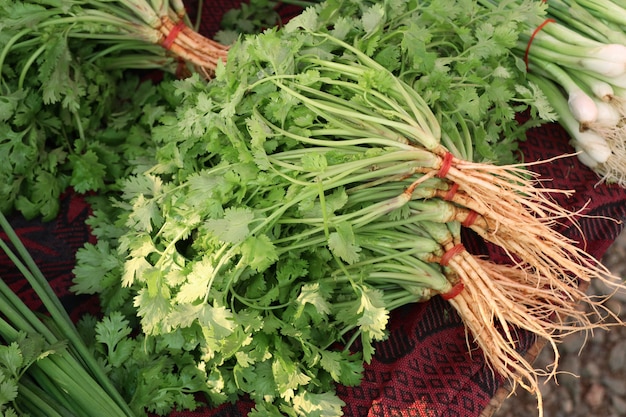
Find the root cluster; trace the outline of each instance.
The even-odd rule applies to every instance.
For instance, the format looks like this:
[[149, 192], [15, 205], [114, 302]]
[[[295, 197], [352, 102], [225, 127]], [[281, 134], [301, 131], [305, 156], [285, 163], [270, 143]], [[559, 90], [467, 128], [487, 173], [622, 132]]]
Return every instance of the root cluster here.
[[[455, 205], [454, 219], [472, 229], [485, 240], [503, 249], [509, 255], [510, 263], [503, 265], [475, 257], [466, 251], [457, 252], [448, 262], [455, 279], [463, 281], [464, 290], [449, 300], [463, 320], [473, 341], [480, 347], [493, 370], [511, 382], [513, 386], [519, 385], [536, 395], [541, 416], [541, 394], [538, 388], [538, 378], [542, 376], [553, 377], [557, 373], [559, 360], [558, 345], [564, 336], [579, 331], [586, 331], [623, 323], [603, 305], [606, 300], [591, 299], [580, 287], [579, 283], [599, 279], [616, 289], [623, 287], [620, 278], [614, 276], [598, 261], [585, 252], [577, 243], [561, 235], [554, 226], [558, 222], [570, 221], [576, 224], [576, 218], [583, 214], [570, 212], [560, 207], [549, 196], [555, 192], [564, 193], [569, 191], [547, 189], [537, 186], [537, 180], [523, 165], [511, 166], [497, 166], [453, 160], [445, 179], [457, 185], [452, 196], [445, 190], [437, 190], [437, 197], [445, 198]], [[546, 342], [554, 352], [554, 361], [547, 371], [535, 369], [519, 350], [517, 333], [521, 330], [529, 332]], [[441, 242], [445, 250], [450, 250], [456, 242]], [[471, 217], [471, 225], [466, 221]]]
[[208, 78], [212, 75], [219, 61], [225, 61], [228, 53], [228, 47], [210, 39], [205, 37], [184, 24], [182, 20], [175, 22], [168, 16], [162, 16], [159, 30], [162, 36], [159, 43], [180, 58], [194, 66]]

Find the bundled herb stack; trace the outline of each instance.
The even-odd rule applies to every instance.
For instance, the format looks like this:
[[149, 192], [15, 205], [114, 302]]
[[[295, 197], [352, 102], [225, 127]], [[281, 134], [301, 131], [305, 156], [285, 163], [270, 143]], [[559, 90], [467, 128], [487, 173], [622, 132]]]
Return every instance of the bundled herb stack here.
[[[29, 218], [41, 216], [50, 221], [57, 214], [59, 195], [70, 185], [79, 192], [102, 191], [124, 173], [129, 164], [127, 158], [134, 159], [142, 151], [137, 142], [145, 139], [132, 127], [134, 118], [125, 115], [138, 78], [129, 76], [129, 71], [155, 69], [174, 74], [187, 74], [193, 71], [208, 76], [213, 70], [218, 60], [226, 58], [227, 48], [191, 30], [182, 2], [176, 1], [149, 2], [144, 0], [117, 2], [93, 0], [60, 1], [45, 0], [41, 1], [0, 1], [0, 15], [2, 35], [0, 39], [0, 70], [2, 102], [0, 118], [3, 141], [0, 150], [9, 162], [0, 167], [0, 207], [4, 213], [15, 208]], [[151, 94], [144, 85], [141, 91]]]
[[[539, 87], [528, 80], [516, 50], [529, 23], [545, 17], [545, 3], [533, 1], [505, 1], [492, 9], [474, 2], [368, 2], [328, 2], [311, 7], [284, 26], [241, 38], [229, 48], [227, 62], [218, 61], [210, 80], [195, 66], [187, 79], [141, 85], [143, 94], [126, 96], [127, 115], [109, 119], [119, 126], [110, 149], [121, 146], [123, 159], [101, 158], [99, 135], [96, 149], [82, 132], [84, 107], [58, 106], [81, 138], [74, 159], [91, 153], [115, 182], [80, 189], [101, 192], [90, 199], [95, 214], [88, 222], [99, 242], [86, 245], [77, 255], [75, 294], [99, 294], [103, 318], [84, 317], [79, 325], [93, 353], [105, 366], [108, 376], [136, 415], [147, 411], [164, 416], [175, 409], [192, 409], [199, 404], [194, 394], [203, 393], [212, 406], [247, 397], [255, 402], [250, 416], [316, 415], [340, 416], [345, 405], [336, 392], [336, 385], [353, 386], [360, 384], [364, 365], [372, 361], [377, 343], [387, 338], [390, 311], [439, 296], [448, 301], [467, 325], [468, 345], [479, 346], [492, 370], [541, 397], [537, 385], [538, 373], [519, 350], [518, 330], [546, 339], [556, 354], [558, 341], [568, 333], [602, 327], [603, 301], [589, 299], [577, 285], [597, 278], [617, 287], [619, 281], [574, 242], [556, 232], [556, 223], [575, 221], [575, 214], [553, 202], [552, 194], [570, 195], [568, 190], [540, 188], [538, 177], [517, 161], [517, 145], [528, 128], [556, 117]], [[470, 230], [511, 256], [508, 263], [498, 264], [471, 254], [463, 245], [462, 230]], [[91, 170], [75, 171], [69, 184], [98, 177]], [[520, 111], [532, 116], [523, 126], [515, 119]], [[595, 314], [583, 313], [580, 303], [590, 306]], [[23, 41], [24, 51], [35, 42]]]
[[[103, 307], [123, 326], [115, 310], [132, 299], [145, 336], [199, 361], [207, 395], [217, 405], [245, 393], [256, 402], [251, 415], [341, 415], [343, 403], [334, 392], [334, 385], [358, 385], [363, 365], [371, 360], [376, 342], [385, 339], [390, 310], [441, 295], [454, 306], [495, 371], [538, 394], [537, 372], [516, 349], [518, 328], [547, 339], [556, 353], [558, 340], [568, 333], [601, 325], [577, 307], [584, 302], [600, 312], [604, 307], [578, 289], [579, 280], [615, 279], [591, 257], [552, 228], [556, 221], [570, 221], [574, 216], [551, 201], [550, 194], [568, 191], [536, 188], [534, 176], [522, 165], [494, 165], [469, 159], [513, 159], [516, 145], [509, 132], [523, 134], [514, 113], [529, 108], [535, 115], [545, 111], [539, 89], [514, 70], [513, 50], [529, 16], [540, 16], [544, 5], [530, 1], [514, 13], [505, 7], [496, 12], [475, 5], [472, 14], [465, 9], [446, 20], [439, 4], [339, 4], [330, 1], [305, 11], [283, 28], [244, 38], [231, 47], [227, 63], [218, 65], [211, 83], [197, 76], [173, 83], [177, 98], [175, 111], [165, 115], [151, 133], [158, 149], [154, 166], [122, 181], [121, 214], [114, 221], [121, 231], [107, 244], [87, 248], [78, 259], [76, 291], [114, 292], [126, 298], [103, 299]], [[511, 264], [495, 264], [469, 254], [461, 241], [461, 228], [470, 228], [511, 255]], [[120, 277], [105, 288], [88, 273], [108, 259], [107, 277]], [[437, 54], [435, 46], [453, 38], [467, 54]], [[468, 39], [466, 24], [452, 37], [448, 30], [464, 14], [471, 20], [476, 38]], [[103, 213], [95, 213], [96, 234], [107, 236], [97, 225], [109, 226]], [[497, 71], [483, 69], [485, 62], [493, 62]]]

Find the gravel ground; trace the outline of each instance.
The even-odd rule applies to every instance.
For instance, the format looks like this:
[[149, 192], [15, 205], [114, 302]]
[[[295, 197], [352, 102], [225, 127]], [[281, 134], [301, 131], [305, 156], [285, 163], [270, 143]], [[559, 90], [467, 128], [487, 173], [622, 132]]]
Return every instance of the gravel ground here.
[[[560, 370], [565, 373], [558, 377], [558, 385], [552, 380], [541, 386], [544, 400], [544, 417], [619, 417], [626, 416], [626, 326], [617, 326], [607, 330], [596, 331], [585, 341], [585, 333], [569, 336], [560, 347], [561, 361]], [[504, 401], [493, 417], [530, 417], [538, 415], [535, 398], [519, 388], [516, 393]], [[606, 253], [603, 262], [613, 273], [626, 279], [626, 229]], [[608, 303], [612, 311], [619, 312], [622, 320], [626, 321], [626, 291], [615, 294]], [[536, 366], [543, 367], [553, 359], [548, 349], [543, 349], [535, 361]], [[607, 294], [607, 289], [597, 283], [590, 286], [588, 294]]]

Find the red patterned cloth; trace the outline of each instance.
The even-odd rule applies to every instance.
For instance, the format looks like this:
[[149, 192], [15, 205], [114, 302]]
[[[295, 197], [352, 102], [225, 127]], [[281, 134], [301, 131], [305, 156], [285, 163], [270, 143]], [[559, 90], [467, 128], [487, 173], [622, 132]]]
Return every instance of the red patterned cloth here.
[[[363, 381], [359, 387], [338, 387], [338, 393], [346, 403], [344, 414], [349, 417], [411, 416], [420, 417], [476, 417], [481, 415], [504, 381], [492, 373], [479, 350], [468, 351], [465, 329], [456, 312], [441, 298], [437, 297], [427, 303], [408, 306], [393, 312], [390, 322], [391, 335], [387, 341], [377, 344], [374, 360], [365, 369]], [[568, 210], [578, 210], [588, 205], [585, 212], [589, 217], [580, 218], [581, 229], [565, 224], [560, 232], [580, 242], [591, 255], [600, 259], [622, 229], [622, 224], [608, 219], [626, 221], [626, 189], [598, 183], [598, 177], [579, 163], [574, 156], [534, 166], [548, 188], [575, 190], [573, 197], [555, 195], [556, 201]], [[76, 250], [85, 242], [93, 240], [85, 223], [90, 208], [81, 196], [68, 192], [63, 197], [61, 214], [52, 222], [27, 221], [18, 216], [11, 217], [11, 222], [74, 319], [84, 312], [94, 310], [93, 298], [73, 296], [69, 291]], [[567, 135], [559, 125], [551, 124], [530, 131], [528, 139], [521, 147], [526, 161], [545, 160], [572, 152]], [[41, 305], [5, 255], [0, 253], [0, 269], [3, 278], [33, 310]], [[243, 399], [235, 404], [228, 404], [218, 408], [172, 413], [171, 417], [244, 417], [252, 407], [252, 403]], [[224, 12], [240, 2], [224, 0], [206, 4], [201, 31], [209, 35], [215, 32]], [[502, 253], [466, 232], [464, 244], [471, 252], [489, 255], [494, 262], [505, 261]], [[535, 341], [530, 335], [522, 338], [520, 349], [523, 353], [535, 345]], [[282, 12], [284, 16], [294, 13], [294, 8], [285, 6]], [[190, 5], [190, 13], [196, 13]]]

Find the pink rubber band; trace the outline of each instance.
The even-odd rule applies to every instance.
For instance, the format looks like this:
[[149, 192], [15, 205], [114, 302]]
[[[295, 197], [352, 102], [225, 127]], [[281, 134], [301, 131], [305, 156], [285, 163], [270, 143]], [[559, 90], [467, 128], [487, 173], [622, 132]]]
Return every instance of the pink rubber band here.
[[442, 293], [441, 296], [444, 300], [449, 300], [455, 297], [460, 294], [463, 290], [464, 288], [464, 284], [463, 282], [459, 282], [451, 288], [451, 290], [445, 293]]
[[437, 174], [437, 177], [442, 178], [446, 177], [451, 166], [453, 156], [450, 152], [446, 152], [446, 153], [442, 161], [441, 167], [440, 168]]
[[177, 23], [172, 29], [162, 43], [163, 47], [169, 50], [172, 46], [175, 40], [179, 34], [185, 26], [185, 22], [181, 20], [177, 22]]
[[454, 196], [459, 188], [459, 184], [455, 182], [445, 195], [443, 200], [450, 201], [454, 198]]
[[439, 263], [443, 266], [447, 266], [451, 259], [458, 254], [464, 251], [465, 249], [463, 245], [464, 244], [457, 244], [445, 253], [444, 254], [441, 258], [440, 262]]
[[467, 228], [471, 227], [474, 223], [478, 216], [478, 214], [477, 212], [472, 210], [468, 215], [465, 220], [461, 223], [462, 225], [463, 226]]
[[555, 22], [555, 20], [551, 18], [547, 18], [549, 19], [544, 20], [533, 32], [526, 47], [525, 53], [524, 56], [524, 61], [526, 68], [527, 73], [529, 70], [528, 58], [529, 54], [530, 47], [533, 41], [536, 36], [548, 23]]

